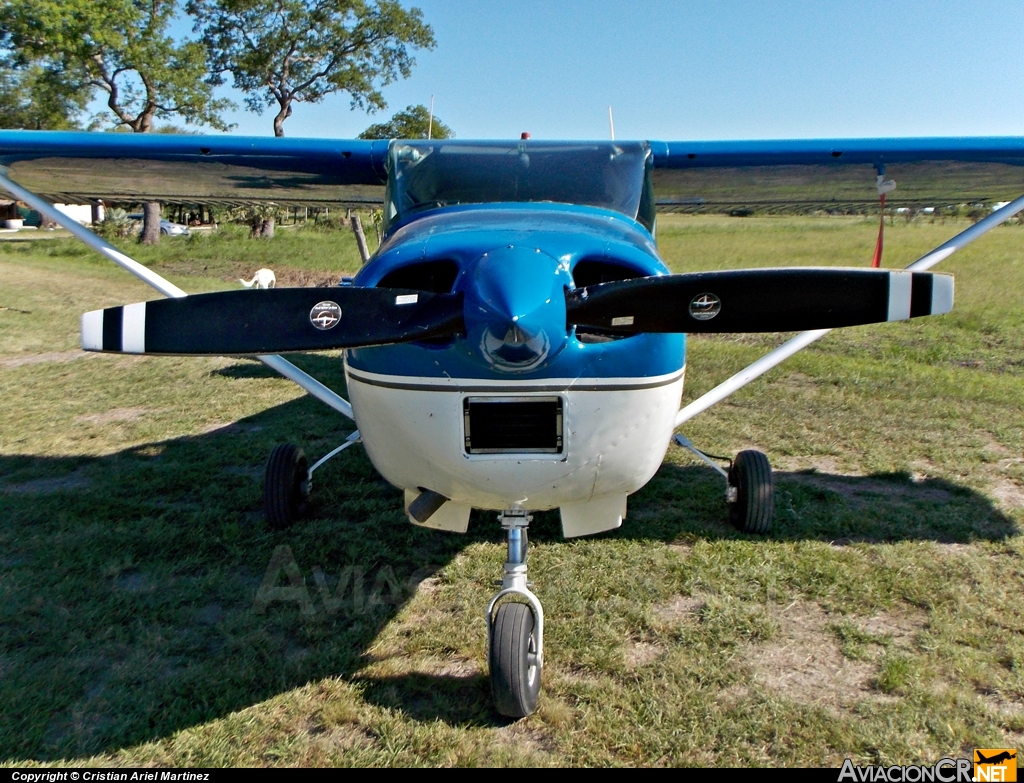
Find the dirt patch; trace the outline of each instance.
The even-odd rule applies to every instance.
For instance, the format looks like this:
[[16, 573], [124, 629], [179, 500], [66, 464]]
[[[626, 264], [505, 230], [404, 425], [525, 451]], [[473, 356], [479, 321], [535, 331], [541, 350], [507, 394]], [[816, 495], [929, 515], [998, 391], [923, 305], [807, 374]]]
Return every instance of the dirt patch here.
[[995, 480], [990, 491], [992, 498], [996, 501], [998, 505], [1005, 509], [1011, 509], [1024, 507], [1024, 490], [1011, 480], [1002, 477]]
[[897, 611], [875, 615], [865, 620], [853, 619], [852, 623], [867, 633], [877, 637], [887, 637], [895, 647], [906, 649], [913, 648], [917, 636], [928, 624], [928, 615], [922, 611]]
[[0, 491], [8, 493], [24, 494], [50, 494], [63, 491], [74, 491], [86, 489], [91, 483], [81, 468], [72, 473], [59, 477], [43, 478], [29, 481], [14, 485], [0, 486]]
[[537, 728], [529, 728], [522, 722], [517, 722], [497, 729], [494, 733], [495, 738], [501, 743], [515, 747], [518, 751], [530, 756], [546, 756], [556, 752], [556, 746], [547, 733]]
[[999, 441], [996, 438], [992, 433], [985, 432], [981, 434], [984, 441], [984, 448], [996, 455], [1003, 457], [1010, 457], [1014, 455], [1014, 452]]
[[703, 610], [707, 603], [706, 598], [700, 595], [692, 596], [677, 596], [667, 603], [654, 607], [654, 614], [660, 620], [669, 624], [676, 624], [692, 620]]
[[32, 364], [67, 362], [80, 359], [95, 358], [101, 354], [94, 352], [88, 352], [78, 349], [68, 351], [0, 357], [0, 368], [13, 368]]
[[326, 726], [310, 720], [306, 726], [306, 740], [310, 746], [305, 756], [304, 765], [315, 766], [324, 764], [327, 760], [321, 754], [339, 750], [366, 748], [372, 747], [376, 739], [369, 731], [353, 723], [347, 723], [340, 725]]
[[942, 554], [959, 555], [970, 552], [972, 545], [963, 543], [951, 543], [933, 542], [933, 546]]
[[1004, 719], [1024, 716], [1024, 701], [1011, 694], [1000, 693], [996, 692], [989, 692], [978, 694], [989, 707], [998, 715]]
[[420, 663], [417, 668], [433, 677], [446, 677], [464, 679], [483, 674], [481, 668], [475, 661], [464, 658], [453, 658], [451, 659], [428, 659]]
[[874, 673], [874, 665], [865, 662], [851, 661], [842, 655], [828, 626], [831, 619], [816, 603], [796, 602], [787, 607], [771, 611], [778, 625], [778, 631], [770, 643], [749, 646], [746, 657], [753, 672], [754, 681], [796, 702], [831, 708], [850, 706], [871, 695], [869, 684]]
[[154, 410], [142, 407], [134, 407], [130, 408], [120, 408], [114, 409], [101, 413], [89, 414], [77, 417], [74, 421], [79, 422], [103, 425], [115, 423], [132, 422], [137, 420], [148, 414], [155, 412]]
[[664, 651], [664, 647], [660, 645], [647, 642], [634, 642], [627, 647], [625, 651], [625, 664], [628, 669], [634, 669], [642, 667], [652, 663], [660, 657]]
[[424, 595], [430, 595], [435, 593], [440, 589], [441, 583], [439, 577], [434, 576], [430, 576], [421, 580], [416, 587], [416, 593]]
[[827, 476], [841, 476], [854, 477], [859, 475], [841, 470], [838, 461], [835, 457], [825, 455], [773, 457], [773, 468], [777, 471], [786, 471], [801, 472], [801, 475], [814, 475], [819, 474]]

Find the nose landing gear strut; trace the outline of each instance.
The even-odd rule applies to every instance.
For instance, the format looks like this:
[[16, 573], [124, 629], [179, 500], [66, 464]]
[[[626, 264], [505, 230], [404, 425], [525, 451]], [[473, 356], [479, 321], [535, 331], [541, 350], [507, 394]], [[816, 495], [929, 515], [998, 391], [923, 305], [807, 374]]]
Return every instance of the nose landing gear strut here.
[[543, 611], [539, 600], [529, 588], [526, 563], [528, 546], [527, 529], [532, 517], [523, 509], [516, 507], [501, 513], [498, 520], [507, 532], [508, 554], [500, 590], [489, 603], [486, 614], [488, 633], [488, 659], [492, 692], [497, 711], [508, 717], [521, 718], [535, 711], [539, 697], [543, 662]]

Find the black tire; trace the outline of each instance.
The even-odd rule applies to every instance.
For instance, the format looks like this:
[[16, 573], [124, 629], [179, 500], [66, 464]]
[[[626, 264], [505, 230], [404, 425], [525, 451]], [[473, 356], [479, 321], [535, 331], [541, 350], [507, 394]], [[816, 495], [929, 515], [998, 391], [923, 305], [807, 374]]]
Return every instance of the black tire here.
[[268, 525], [274, 529], [284, 529], [289, 527], [308, 510], [309, 493], [308, 476], [308, 464], [303, 450], [292, 444], [282, 444], [274, 448], [266, 465], [264, 485], [264, 509]]
[[532, 609], [524, 603], [507, 602], [500, 605], [494, 617], [489, 662], [491, 687], [496, 709], [502, 715], [513, 718], [523, 718], [536, 710], [540, 692], [542, 668], [536, 661], [536, 642], [534, 634], [534, 617]]
[[768, 534], [771, 530], [774, 516], [774, 484], [772, 471], [767, 455], [755, 450], [746, 450], [738, 453], [729, 472], [729, 485], [737, 489], [737, 500], [729, 505], [730, 521], [744, 533]]

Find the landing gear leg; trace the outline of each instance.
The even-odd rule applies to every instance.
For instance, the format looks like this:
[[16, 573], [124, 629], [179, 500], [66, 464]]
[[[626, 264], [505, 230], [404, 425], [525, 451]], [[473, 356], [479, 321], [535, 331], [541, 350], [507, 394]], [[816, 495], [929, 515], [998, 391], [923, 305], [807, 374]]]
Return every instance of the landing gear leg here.
[[[486, 614], [488, 633], [488, 657], [491, 686], [496, 708], [502, 715], [514, 718], [525, 717], [536, 710], [540, 691], [543, 657], [543, 611], [539, 601], [529, 588], [526, 559], [528, 550], [527, 529], [532, 517], [522, 508], [513, 508], [498, 515], [502, 526], [507, 531], [508, 558], [505, 564], [501, 590], [489, 603]], [[502, 600], [515, 595], [523, 601]]]
[[731, 523], [745, 533], [770, 534], [774, 517], [774, 482], [771, 466], [766, 455], [757, 450], [746, 450], [739, 452], [727, 471], [718, 466], [710, 457], [699, 450], [683, 435], [677, 433], [673, 439], [676, 444], [688, 450], [722, 475], [726, 481], [726, 499]]

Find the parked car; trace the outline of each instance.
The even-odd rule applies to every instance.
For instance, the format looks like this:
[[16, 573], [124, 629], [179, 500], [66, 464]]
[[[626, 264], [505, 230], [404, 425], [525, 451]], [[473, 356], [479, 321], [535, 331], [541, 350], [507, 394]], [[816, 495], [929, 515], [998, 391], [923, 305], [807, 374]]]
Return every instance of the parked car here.
[[[190, 232], [187, 226], [174, 223], [165, 219], [161, 218], [160, 225], [160, 232], [162, 235], [183, 236], [188, 236]], [[142, 213], [132, 213], [127, 215], [128, 219], [139, 222], [138, 232], [142, 232], [142, 224], [144, 217]]]

